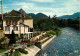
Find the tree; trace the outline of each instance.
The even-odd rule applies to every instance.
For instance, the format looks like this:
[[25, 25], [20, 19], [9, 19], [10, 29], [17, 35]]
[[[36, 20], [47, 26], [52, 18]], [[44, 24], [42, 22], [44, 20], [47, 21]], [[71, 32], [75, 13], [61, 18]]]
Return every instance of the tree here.
[[10, 39], [9, 44], [15, 44], [16, 43], [16, 39], [15, 35], [14, 30], [12, 30], [12, 34], [10, 35]]
[[55, 20], [57, 19], [57, 15], [53, 15], [52, 19]]
[[50, 14], [48, 18], [51, 19]]

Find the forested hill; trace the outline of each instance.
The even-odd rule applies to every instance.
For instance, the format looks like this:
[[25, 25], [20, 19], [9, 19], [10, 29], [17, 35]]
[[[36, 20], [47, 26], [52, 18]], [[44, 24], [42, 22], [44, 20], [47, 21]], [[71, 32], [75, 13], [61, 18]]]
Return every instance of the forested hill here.
[[77, 12], [71, 15], [64, 15], [57, 18], [59, 19], [76, 19], [76, 17], [80, 17], [80, 12]]
[[42, 13], [36, 13], [38, 14], [31, 13], [27, 14], [32, 17], [34, 19], [44, 18], [48, 18], [48, 16]]

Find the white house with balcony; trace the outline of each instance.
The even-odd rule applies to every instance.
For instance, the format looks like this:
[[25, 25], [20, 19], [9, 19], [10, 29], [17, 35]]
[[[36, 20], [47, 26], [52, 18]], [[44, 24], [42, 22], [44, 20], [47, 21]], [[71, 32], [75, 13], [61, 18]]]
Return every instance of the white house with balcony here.
[[26, 14], [24, 10], [21, 9], [18, 11], [13, 10], [6, 15], [3, 20], [3, 24], [4, 34], [6, 35], [10, 35], [12, 32], [13, 29], [15, 33], [18, 37], [24, 37], [25, 39], [29, 39], [33, 37], [33, 19], [29, 16]]

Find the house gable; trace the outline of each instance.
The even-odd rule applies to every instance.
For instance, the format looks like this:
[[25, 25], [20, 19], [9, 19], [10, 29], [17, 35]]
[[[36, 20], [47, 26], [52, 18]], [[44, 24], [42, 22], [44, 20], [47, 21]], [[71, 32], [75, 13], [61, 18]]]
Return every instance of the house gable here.
[[28, 16], [24, 10], [20, 9], [19, 11], [13, 10], [5, 16], [4, 20], [15, 20], [24, 19], [22, 20], [33, 19], [29, 16]]

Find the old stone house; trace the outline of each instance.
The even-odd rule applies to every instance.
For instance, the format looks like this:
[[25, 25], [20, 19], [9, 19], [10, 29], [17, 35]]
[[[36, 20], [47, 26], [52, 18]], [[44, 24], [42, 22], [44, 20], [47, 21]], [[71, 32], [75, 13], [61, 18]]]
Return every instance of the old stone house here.
[[33, 37], [33, 20], [30, 16], [29, 17], [23, 9], [18, 10], [20, 11], [13, 10], [6, 15], [3, 20], [3, 27], [4, 33], [6, 36], [11, 34], [12, 30], [14, 30], [14, 31], [16, 35], [16, 36], [20, 37], [24, 37], [24, 39], [29, 39]]

